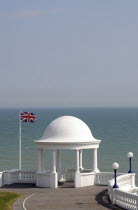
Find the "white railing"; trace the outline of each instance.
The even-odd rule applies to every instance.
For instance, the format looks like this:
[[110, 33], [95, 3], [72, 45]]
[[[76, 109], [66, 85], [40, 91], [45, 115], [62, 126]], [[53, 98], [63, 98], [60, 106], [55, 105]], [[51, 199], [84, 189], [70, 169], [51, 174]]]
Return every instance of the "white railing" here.
[[14, 173], [16, 173], [17, 183], [35, 183], [36, 177], [36, 172], [35, 171], [31, 171], [21, 170], [16, 172]]
[[8, 184], [19, 183], [35, 183], [36, 181], [36, 172], [32, 170], [20, 170], [16, 169], [18, 170], [14, 170], [4, 171], [3, 174], [3, 185], [7, 184], [10, 185]]
[[[96, 177], [95, 182], [96, 185], [108, 185], [109, 180], [113, 179], [114, 177], [114, 173], [112, 172], [98, 172], [100, 173], [96, 173]], [[124, 173], [118, 173], [117, 176], [119, 176], [123, 174]]]
[[129, 192], [136, 192], [137, 188], [135, 186], [135, 175], [133, 172], [132, 174], [128, 174], [122, 175], [118, 177], [117, 178], [117, 183], [119, 187], [120, 188], [113, 188], [114, 183], [114, 179], [110, 180], [108, 186], [108, 193], [111, 203], [116, 205], [122, 208], [130, 210], [132, 209], [134, 210], [138, 210], [138, 195], [136, 195]]
[[[66, 181], [74, 181], [75, 171], [75, 169], [62, 169], [62, 179], [64, 179]], [[92, 169], [81, 169], [80, 172], [81, 174], [84, 173], [82, 174], [87, 173], [91, 173], [92, 171]]]
[[62, 172], [62, 178], [66, 181], [74, 181], [75, 169], [63, 169]]
[[115, 203], [116, 205], [125, 209], [132, 209], [137, 210], [138, 208], [138, 196], [131, 193], [129, 193], [118, 189], [116, 190], [115, 191]]

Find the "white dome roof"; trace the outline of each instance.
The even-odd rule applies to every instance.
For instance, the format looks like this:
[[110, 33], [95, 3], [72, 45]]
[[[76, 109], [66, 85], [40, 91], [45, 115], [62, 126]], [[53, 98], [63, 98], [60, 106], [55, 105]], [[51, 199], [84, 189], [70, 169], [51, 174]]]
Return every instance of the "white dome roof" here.
[[44, 133], [41, 139], [37, 141], [46, 142], [54, 142], [58, 143], [63, 142], [72, 142], [70, 143], [77, 142], [88, 142], [95, 141], [97, 140], [93, 137], [91, 132], [88, 126], [81, 120], [75, 117], [71, 116], [63, 116], [56, 119], [50, 123], [44, 132]]

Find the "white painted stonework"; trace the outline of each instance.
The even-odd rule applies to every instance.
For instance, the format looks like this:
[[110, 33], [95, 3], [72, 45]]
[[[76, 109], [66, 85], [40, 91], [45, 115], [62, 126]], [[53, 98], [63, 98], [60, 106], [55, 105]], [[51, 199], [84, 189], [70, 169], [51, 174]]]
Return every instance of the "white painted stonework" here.
[[135, 174], [133, 173], [129, 173], [127, 174], [121, 175], [117, 177], [117, 182], [119, 186], [119, 188], [113, 188], [114, 183], [114, 179], [110, 180], [108, 184], [108, 193], [111, 203], [116, 205], [124, 209], [128, 209], [129, 210], [133, 209], [137, 210], [138, 208], [138, 194], [137, 196], [138, 187], [135, 186]]
[[2, 181], [3, 172], [0, 172], [0, 187], [4, 186], [3, 185], [3, 179]]
[[64, 117], [60, 117], [51, 122], [45, 130], [43, 135], [41, 139], [38, 141], [45, 142], [51, 143], [50, 142], [55, 143], [59, 142], [64, 143], [74, 143], [89, 142], [97, 140], [93, 137], [91, 132], [88, 126], [81, 120], [75, 117], [71, 116], [62, 116]]
[[[74, 150], [76, 153], [76, 168], [74, 174], [74, 179], [71, 181], [74, 181], [74, 187], [78, 187], [89, 186], [94, 185], [94, 183], [96, 172], [99, 172], [97, 161], [97, 150], [101, 141], [94, 138], [88, 126], [81, 120], [75, 117], [71, 116], [64, 116], [56, 119], [49, 124], [45, 130], [43, 135], [41, 139], [35, 141], [38, 152], [38, 168], [36, 176], [36, 181], [37, 179], [36, 185], [39, 187], [44, 187], [49, 186], [52, 188], [58, 188], [58, 181], [60, 181], [60, 177], [63, 181], [63, 173], [62, 167], [60, 161], [60, 150], [68, 149], [69, 150]], [[52, 166], [52, 170], [50, 176], [50, 184], [45, 184], [49, 182], [44, 180], [47, 179], [48, 181], [47, 175], [44, 168], [44, 162], [43, 153], [44, 149], [49, 149], [53, 151]], [[82, 149], [92, 149], [92, 168], [89, 172], [85, 173], [83, 169], [82, 156]], [[43, 173], [43, 182], [41, 178]], [[38, 180], [41, 179], [41, 181]], [[68, 171], [71, 169], [67, 170]]]

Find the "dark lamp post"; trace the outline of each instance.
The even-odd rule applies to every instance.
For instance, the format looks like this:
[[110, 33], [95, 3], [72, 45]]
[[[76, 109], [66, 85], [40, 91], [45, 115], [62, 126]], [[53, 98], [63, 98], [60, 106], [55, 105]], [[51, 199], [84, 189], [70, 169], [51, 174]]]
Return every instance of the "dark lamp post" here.
[[127, 156], [129, 159], [130, 164], [130, 168], [128, 172], [129, 173], [133, 173], [132, 168], [132, 161], [133, 153], [131, 152], [130, 151], [127, 155]]
[[117, 178], [116, 174], [117, 176], [117, 169], [119, 168], [119, 164], [118, 163], [114, 163], [113, 162], [112, 167], [114, 170], [114, 176], [115, 182], [113, 186], [113, 188], [119, 188], [118, 184], [117, 186], [117, 181], [116, 176]]

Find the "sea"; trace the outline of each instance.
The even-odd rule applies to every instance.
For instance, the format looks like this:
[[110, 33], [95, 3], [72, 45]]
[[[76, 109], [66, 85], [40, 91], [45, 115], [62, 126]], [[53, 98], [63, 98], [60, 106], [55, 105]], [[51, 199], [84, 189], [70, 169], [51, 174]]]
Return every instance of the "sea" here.
[[[118, 172], [123, 173], [121, 172], [127, 173], [129, 169], [129, 160], [127, 156], [127, 152], [133, 152], [134, 156], [132, 159], [132, 169], [138, 176], [138, 108], [31, 108], [25, 109], [25, 108], [21, 111], [32, 112], [36, 115], [36, 122], [32, 123], [22, 122], [22, 169], [37, 169], [37, 159], [36, 146], [33, 140], [38, 140], [42, 136], [45, 129], [51, 121], [61, 116], [74, 116], [84, 121], [88, 125], [91, 130], [92, 134], [96, 139], [100, 139], [101, 143], [98, 150], [98, 167], [101, 172], [109, 172], [113, 171], [112, 167], [112, 163], [118, 162], [119, 166]], [[19, 109], [2, 109], [1, 107], [0, 112], [0, 171], [19, 168]], [[64, 168], [75, 168], [75, 151], [63, 150], [61, 153], [61, 166]], [[92, 150], [83, 150], [83, 168], [92, 168]], [[45, 150], [45, 168], [50, 170], [52, 163], [52, 152], [48, 150]], [[136, 175], [136, 183], [138, 187], [138, 178]]]

